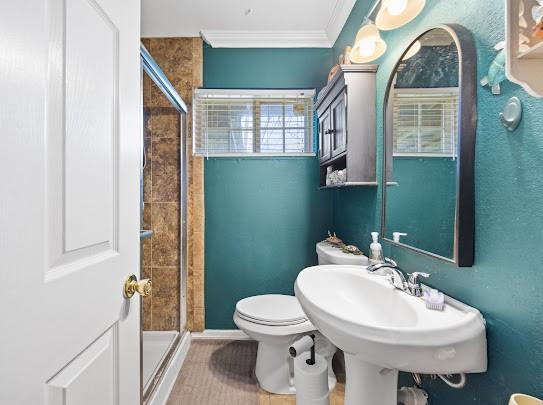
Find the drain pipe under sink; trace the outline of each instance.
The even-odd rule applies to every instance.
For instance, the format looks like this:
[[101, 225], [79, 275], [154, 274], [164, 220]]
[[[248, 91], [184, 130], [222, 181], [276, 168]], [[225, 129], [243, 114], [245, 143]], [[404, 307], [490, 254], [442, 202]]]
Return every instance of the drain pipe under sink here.
[[398, 390], [398, 395], [397, 400], [399, 404], [406, 405], [428, 405], [428, 394], [423, 390], [417, 387], [403, 387]]

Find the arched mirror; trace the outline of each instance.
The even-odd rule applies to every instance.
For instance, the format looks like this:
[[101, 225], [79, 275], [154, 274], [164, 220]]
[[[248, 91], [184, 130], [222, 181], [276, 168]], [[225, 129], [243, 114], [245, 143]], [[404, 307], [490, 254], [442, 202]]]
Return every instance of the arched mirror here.
[[402, 55], [390, 77], [385, 100], [385, 140], [384, 155], [382, 235], [388, 242], [465, 267], [474, 265], [474, 167], [476, 124], [476, 54], [471, 32], [458, 25], [444, 25], [426, 31], [412, 42]]

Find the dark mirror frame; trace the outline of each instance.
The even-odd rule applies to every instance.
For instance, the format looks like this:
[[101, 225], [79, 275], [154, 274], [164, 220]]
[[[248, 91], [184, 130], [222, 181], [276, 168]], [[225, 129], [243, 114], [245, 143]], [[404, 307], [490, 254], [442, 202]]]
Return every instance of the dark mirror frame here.
[[[437, 26], [425, 31], [411, 42], [403, 53], [394, 67], [387, 85], [384, 102], [383, 153], [383, 170], [381, 182], [382, 188], [382, 207], [381, 232], [384, 240], [393, 245], [400, 246], [419, 253], [455, 264], [460, 267], [472, 267], [474, 260], [475, 205], [474, 193], [475, 189], [474, 176], [476, 131], [477, 123], [477, 58], [474, 40], [470, 31], [458, 24], [447, 24]], [[453, 258], [443, 257], [424, 250], [386, 238], [386, 199], [387, 179], [391, 177], [392, 167], [387, 156], [392, 147], [392, 132], [387, 129], [392, 127], [389, 98], [390, 91], [398, 68], [405, 54], [416, 41], [434, 29], [442, 29], [448, 32], [455, 41], [459, 57], [459, 103], [457, 148], [458, 152], [456, 175], [456, 201]]]

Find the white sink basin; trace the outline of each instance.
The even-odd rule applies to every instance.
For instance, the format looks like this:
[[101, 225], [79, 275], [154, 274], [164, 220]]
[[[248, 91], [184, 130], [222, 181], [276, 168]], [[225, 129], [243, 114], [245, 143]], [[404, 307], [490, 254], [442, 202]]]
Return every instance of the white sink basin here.
[[448, 296], [444, 311], [435, 311], [427, 309], [423, 300], [396, 289], [389, 282], [387, 277], [368, 273], [364, 266], [348, 266], [326, 265], [307, 268], [300, 273], [295, 284], [295, 293], [304, 311], [313, 324], [333, 343], [345, 352], [347, 377], [346, 404], [365, 404], [396, 405], [396, 387], [398, 370], [430, 374], [470, 373], [485, 372], [487, 367], [485, 323], [479, 311]]

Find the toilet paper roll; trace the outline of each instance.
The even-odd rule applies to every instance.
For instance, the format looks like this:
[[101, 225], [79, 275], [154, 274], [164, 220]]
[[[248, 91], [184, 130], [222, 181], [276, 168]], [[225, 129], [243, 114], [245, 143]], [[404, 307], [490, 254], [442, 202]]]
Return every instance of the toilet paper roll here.
[[292, 357], [296, 357], [311, 349], [311, 348], [314, 344], [314, 342], [311, 336], [304, 336], [292, 344], [289, 349], [289, 353]]
[[327, 361], [321, 356], [317, 354], [315, 357], [315, 365], [310, 365], [305, 361], [310, 358], [310, 352], [305, 352], [294, 359], [294, 375], [296, 390], [296, 405], [329, 405], [329, 397]]

